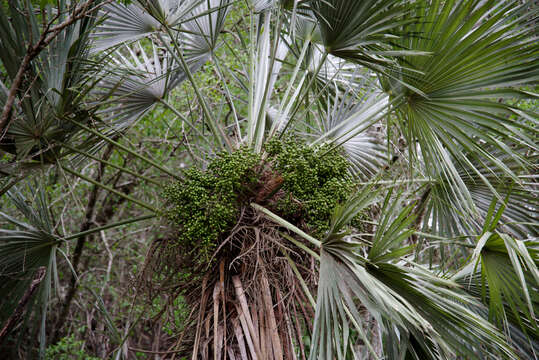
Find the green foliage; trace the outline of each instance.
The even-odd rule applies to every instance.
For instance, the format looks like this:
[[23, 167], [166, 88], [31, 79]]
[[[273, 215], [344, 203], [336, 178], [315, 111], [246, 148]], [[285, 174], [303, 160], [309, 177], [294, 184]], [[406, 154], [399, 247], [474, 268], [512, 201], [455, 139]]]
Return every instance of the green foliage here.
[[163, 325], [163, 331], [167, 333], [170, 336], [174, 336], [175, 333], [183, 329], [185, 325], [189, 315], [189, 308], [188, 308], [184, 298], [180, 296], [173, 300], [172, 315], [170, 320]]
[[238, 213], [240, 196], [257, 182], [257, 175], [255, 168], [260, 162], [260, 157], [247, 148], [243, 148], [231, 153], [221, 152], [211, 163], [205, 172], [195, 168], [188, 170], [185, 174], [185, 180], [172, 185], [165, 189], [165, 198], [173, 205], [166, 215], [169, 220], [179, 228], [178, 243], [184, 246], [193, 248], [193, 252], [199, 253], [199, 261], [208, 261], [218, 237], [233, 225]]
[[75, 339], [75, 334], [71, 334], [70, 336], [62, 338], [57, 344], [47, 347], [45, 355], [45, 360], [98, 360], [99, 358], [88, 355], [84, 348], [86, 344], [82, 341]]

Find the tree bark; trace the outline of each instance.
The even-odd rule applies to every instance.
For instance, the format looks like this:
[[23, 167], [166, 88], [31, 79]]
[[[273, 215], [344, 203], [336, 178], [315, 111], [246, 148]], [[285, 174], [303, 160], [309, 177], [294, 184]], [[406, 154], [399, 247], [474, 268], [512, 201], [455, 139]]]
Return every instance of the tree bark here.
[[[419, 201], [416, 206], [415, 211], [417, 217], [414, 222], [412, 228], [418, 231], [423, 221], [426, 209], [426, 203], [428, 199], [431, 192], [432, 188], [433, 187], [429, 186], [422, 195]], [[417, 234], [413, 233], [410, 238], [412, 244], [416, 244], [418, 239]]]

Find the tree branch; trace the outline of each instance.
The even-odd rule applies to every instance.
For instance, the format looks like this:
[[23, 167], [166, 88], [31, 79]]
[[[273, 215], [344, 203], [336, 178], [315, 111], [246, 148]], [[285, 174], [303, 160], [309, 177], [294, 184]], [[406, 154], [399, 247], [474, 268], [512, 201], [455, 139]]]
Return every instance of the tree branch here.
[[38, 268], [31, 283], [29, 287], [19, 302], [16, 308], [7, 321], [3, 327], [0, 332], [0, 345], [5, 338], [6, 338], [8, 334], [18, 322], [22, 316], [27, 303], [36, 290], [38, 286], [44, 278], [46, 273], [46, 267], [42, 266], [43, 267]]
[[[69, 287], [60, 315], [55, 327], [55, 332], [52, 339], [52, 343], [56, 343], [59, 339], [60, 335], [61, 325], [65, 320], [69, 311], [70, 304], [76, 293], [77, 286], [77, 278], [75, 274], [72, 274], [70, 280]], [[85, 220], [80, 228], [80, 233], [89, 230], [93, 222], [97, 198], [100, 190], [100, 188], [94, 185], [90, 193], [88, 203], [85, 212]], [[87, 237], [85, 236], [80, 236], [77, 240], [72, 262], [73, 269], [78, 272], [79, 263]], [[97, 171], [95, 178], [96, 181], [101, 182], [105, 169], [105, 164], [101, 162]], [[102, 160], [108, 160], [112, 154], [113, 146], [109, 144], [102, 157]]]

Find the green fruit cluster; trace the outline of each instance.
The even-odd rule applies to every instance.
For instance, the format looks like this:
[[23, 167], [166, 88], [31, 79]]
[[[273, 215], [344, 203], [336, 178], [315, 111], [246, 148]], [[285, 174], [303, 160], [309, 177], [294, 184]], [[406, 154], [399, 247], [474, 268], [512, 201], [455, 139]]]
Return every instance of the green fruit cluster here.
[[348, 171], [348, 164], [340, 149], [331, 149], [327, 146], [312, 147], [291, 139], [273, 139], [265, 145], [266, 154], [265, 158], [245, 147], [231, 153], [221, 153], [211, 162], [206, 170], [192, 169], [187, 171], [184, 180], [165, 188], [165, 197], [171, 205], [166, 214], [168, 218], [178, 230], [178, 244], [184, 251], [188, 251], [201, 262], [209, 260], [219, 241], [237, 222], [241, 206], [248, 203], [257, 197], [271, 177], [282, 177], [282, 183], [264, 204], [277, 214], [303, 228], [314, 236], [322, 237], [329, 228], [330, 218], [333, 210], [338, 203], [345, 201], [353, 189], [354, 185]]
[[336, 205], [346, 200], [353, 189], [354, 185], [348, 171], [349, 164], [343, 155], [341, 149], [332, 149], [326, 145], [319, 147], [313, 147], [297, 142], [292, 139], [277, 141], [270, 141], [266, 146], [266, 150], [274, 160], [274, 168], [284, 179], [283, 186], [286, 196], [278, 200], [276, 204], [276, 211], [282, 216], [288, 219], [302, 222], [304, 227], [315, 237], [321, 237], [329, 228], [329, 223], [332, 212]]
[[211, 162], [207, 170], [191, 169], [186, 172], [184, 180], [167, 187], [164, 192], [166, 198], [171, 205], [166, 214], [168, 218], [178, 229], [178, 242], [184, 249], [190, 249], [192, 254], [197, 254], [199, 261], [205, 261], [209, 260], [219, 237], [233, 226], [238, 216], [240, 197], [258, 182], [258, 175], [255, 170], [260, 161], [260, 156], [245, 148], [243, 148], [231, 153], [221, 153]]

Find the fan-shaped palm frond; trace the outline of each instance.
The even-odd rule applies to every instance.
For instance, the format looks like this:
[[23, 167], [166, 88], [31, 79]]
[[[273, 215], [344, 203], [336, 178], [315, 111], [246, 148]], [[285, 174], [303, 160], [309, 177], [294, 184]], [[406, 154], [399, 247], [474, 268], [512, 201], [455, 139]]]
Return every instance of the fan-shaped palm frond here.
[[21, 230], [14, 230], [2, 229], [2, 260], [0, 264], [3, 276], [11, 274], [23, 273], [34, 269], [38, 266], [48, 265], [48, 257], [54, 246], [59, 243], [59, 239], [52, 234], [52, 226], [44, 198], [43, 192], [38, 192], [39, 196], [36, 200], [37, 209], [28, 206], [28, 202], [17, 189], [7, 192], [13, 203], [26, 219], [28, 219], [28, 223], [22, 222], [13, 217], [2, 212], [1, 215], [4, 220], [19, 228]]
[[[407, 227], [413, 219], [407, 218], [412, 208], [408, 206], [401, 211], [397, 202], [388, 194], [383, 207], [385, 215], [379, 224], [366, 258], [362, 257], [357, 250], [359, 244], [338, 234], [330, 235], [322, 243], [320, 282], [318, 289], [316, 316], [313, 337], [313, 352], [310, 358], [343, 358], [348, 345], [343, 341], [351, 339], [349, 323], [353, 323], [363, 342], [367, 338], [362, 332], [360, 312], [355, 302], [354, 297], [373, 315], [384, 334], [386, 353], [410, 354], [415, 359], [441, 359], [458, 354], [471, 358], [489, 358], [495, 354], [508, 358], [517, 359], [508, 348], [502, 335], [487, 321], [472, 310], [482, 306], [462, 291], [456, 283], [439, 277], [411, 262], [407, 265], [399, 262], [405, 253], [400, 247], [398, 251], [391, 251], [412, 233]], [[486, 344], [486, 349], [475, 348], [474, 343]], [[332, 222], [339, 221], [337, 215]], [[340, 209], [340, 214], [348, 213]]]
[[[489, 318], [498, 323], [508, 334], [509, 339], [515, 337], [517, 342], [524, 343], [519, 348], [527, 348], [524, 353], [533, 353], [539, 331], [536, 312], [539, 305], [538, 291], [539, 287], [539, 271], [537, 267], [538, 255], [538, 241], [533, 239], [519, 240], [496, 230], [506, 206], [501, 206], [496, 210], [496, 198], [491, 203], [485, 222], [482, 235], [477, 238], [477, 242], [470, 260], [460, 271], [453, 276], [454, 280], [462, 284], [468, 292], [488, 305], [489, 309]], [[519, 337], [525, 337], [527, 341], [519, 341]]]
[[[46, 276], [39, 286], [39, 291], [37, 296], [41, 313], [40, 330], [40, 348], [43, 353], [45, 346], [45, 321], [53, 276], [57, 283], [56, 250], [62, 239], [55, 235], [43, 189], [37, 191], [35, 199], [27, 199], [16, 188], [9, 191], [8, 195], [19, 212], [26, 218], [27, 222], [21, 221], [0, 211], [0, 217], [4, 224], [0, 232], [0, 290], [4, 295], [0, 302], [0, 315], [3, 323], [18, 303], [21, 297], [34, 277], [35, 272], [41, 267], [46, 267]], [[15, 229], [10, 229], [7, 224], [11, 225]]]
[[418, 49], [408, 50], [395, 50], [393, 46], [395, 40], [404, 35], [402, 29], [404, 25], [417, 21], [411, 16], [408, 3], [396, 1], [380, 1], [374, 0], [370, 1], [324, 0], [317, 0], [310, 3], [320, 27], [322, 42], [327, 52], [336, 56], [382, 71], [387, 67], [391, 67], [393, 62], [389, 57], [414, 53], [419, 54]]
[[180, 28], [182, 33], [180, 41], [189, 57], [198, 56], [206, 56], [217, 45], [217, 37], [222, 29], [230, 0], [191, 0], [178, 3], [164, 1], [148, 2], [141, 1], [126, 5], [114, 3], [106, 5], [101, 12], [102, 22], [92, 34], [94, 40], [92, 52], [98, 52], [125, 43], [129, 43], [158, 33], [167, 34], [161, 25], [164, 20], [167, 27]]
[[[510, 341], [516, 341], [521, 343], [520, 347], [523, 352], [522, 356], [533, 358], [533, 352], [537, 350], [537, 337], [539, 333], [536, 312], [539, 305], [538, 289], [539, 279], [539, 273], [537, 269], [537, 241], [531, 240], [516, 240], [505, 234], [487, 232], [480, 237], [471, 260], [461, 271], [454, 276], [454, 280], [459, 282], [470, 294], [484, 302], [489, 308], [489, 318], [496, 322], [505, 329]], [[518, 340], [521, 336], [524, 340]]]
[[[454, 236], [466, 234], [478, 234], [481, 230], [496, 192], [499, 197], [507, 198], [511, 200], [504, 205], [505, 209], [501, 218], [500, 225], [511, 235], [521, 237], [536, 236], [538, 231], [536, 227], [538, 202], [534, 192], [535, 177], [520, 178], [516, 181], [491, 161], [469, 155], [461, 155], [466, 157], [465, 162], [455, 160], [455, 170], [472, 200], [472, 205], [471, 209], [450, 183], [441, 174], [424, 191], [425, 210], [423, 227], [425, 231], [431, 231], [446, 236]], [[498, 149], [491, 146], [482, 147], [496, 158], [498, 162], [502, 162], [505, 168], [517, 175], [522, 173], [522, 166], [519, 160], [524, 151], [521, 147], [510, 146], [511, 152], [516, 153], [519, 157], [506, 153], [505, 149]], [[532, 161], [535, 156], [527, 158]]]
[[190, 14], [191, 20], [181, 24], [182, 34], [179, 38], [187, 57], [193, 61], [198, 58], [202, 58], [206, 56], [215, 49], [218, 43], [218, 37], [223, 27], [230, 4], [230, 0], [205, 0], [202, 4], [192, 10]]
[[171, 0], [140, 0], [139, 3], [153, 18], [157, 19], [160, 23], [170, 27], [176, 26], [185, 21], [189, 20], [190, 13], [198, 6], [208, 0], [185, 0], [181, 1]]
[[136, 3], [126, 5], [114, 2], [106, 5], [101, 11], [101, 14], [104, 18], [102, 22], [92, 34], [93, 42], [93, 51], [98, 52], [125, 42], [135, 41], [145, 37], [159, 30], [160, 23]]
[[[153, 43], [152, 54], [148, 55], [143, 47], [139, 42], [138, 46], [127, 46], [116, 51], [111, 63], [105, 71], [102, 79], [98, 85], [99, 87], [93, 94], [102, 97], [110, 97], [111, 108], [100, 110], [97, 114], [106, 114], [104, 120], [118, 130], [123, 130], [130, 126], [152, 107], [166, 97], [169, 92], [186, 79], [186, 75], [178, 66], [169, 53], [163, 53]], [[206, 59], [195, 61], [190, 64], [192, 72], [198, 69]], [[120, 50], [125, 50], [126, 55]]]
[[[479, 179], [494, 193], [495, 185], [483, 173], [500, 171], [517, 182], [518, 171], [508, 167], [495, 151], [499, 150], [525, 166], [527, 161], [516, 151], [505, 143], [519, 143], [536, 150], [536, 145], [529, 135], [537, 132], [522, 121], [512, 117], [515, 111], [512, 106], [498, 101], [498, 96], [513, 96], [517, 98], [527, 98], [533, 95], [512, 89], [512, 86], [524, 85], [537, 77], [537, 68], [534, 64], [537, 54], [532, 39], [527, 36], [530, 21], [537, 13], [537, 9], [528, 10], [517, 1], [501, 1], [495, 6], [488, 2], [470, 1], [449, 2], [433, 1], [427, 5], [416, 10], [416, 14], [424, 16], [426, 20], [414, 25], [408, 25], [408, 29], [423, 35], [398, 42], [404, 46], [433, 53], [428, 56], [398, 58], [401, 65], [415, 71], [402, 70], [399, 76], [401, 82], [410, 85], [406, 87], [387, 78], [382, 81], [386, 91], [395, 98], [401, 97], [403, 101], [397, 108], [398, 119], [397, 124], [407, 139], [411, 155], [417, 154], [425, 162], [427, 174], [435, 178], [441, 176], [445, 178], [446, 190], [450, 188], [451, 196], [461, 202], [461, 208], [467, 208], [467, 212], [475, 213], [474, 200], [466, 183], [467, 179], [457, 169], [465, 167], [468, 175]], [[529, 113], [528, 117], [532, 118], [538, 115]], [[415, 146], [416, 141], [419, 146], [419, 153]]]
[[378, 116], [383, 112], [388, 100], [379, 90], [369, 85], [372, 81], [366, 76], [356, 75], [351, 81], [345, 92], [341, 94], [338, 87], [335, 87], [335, 94], [332, 98], [328, 93], [327, 109], [320, 114], [322, 137], [327, 137], [325, 141], [343, 148], [350, 162], [352, 173], [360, 179], [365, 181], [379, 172], [387, 164], [387, 147], [379, 135], [373, 129], [372, 122], [372, 116]]

